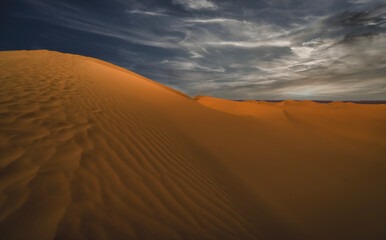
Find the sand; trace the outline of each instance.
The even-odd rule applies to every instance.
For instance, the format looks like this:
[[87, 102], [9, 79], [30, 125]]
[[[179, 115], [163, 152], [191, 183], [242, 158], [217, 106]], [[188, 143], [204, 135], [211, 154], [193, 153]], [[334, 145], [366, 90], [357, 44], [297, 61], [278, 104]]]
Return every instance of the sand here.
[[48, 51], [0, 51], [0, 239], [351, 239], [386, 239], [386, 105], [372, 105], [334, 102], [326, 104], [307, 101], [271, 103], [250, 101], [237, 102], [201, 96], [193, 98], [124, 69], [96, 59]]

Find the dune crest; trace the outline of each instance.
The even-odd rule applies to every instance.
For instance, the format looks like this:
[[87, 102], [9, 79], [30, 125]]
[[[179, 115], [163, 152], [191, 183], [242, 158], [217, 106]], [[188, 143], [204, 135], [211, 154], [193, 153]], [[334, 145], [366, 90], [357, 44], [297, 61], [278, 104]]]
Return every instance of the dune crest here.
[[237, 102], [200, 96], [193, 99], [175, 90], [103, 61], [85, 57], [48, 51], [12, 51], [0, 53], [0, 237], [6, 239], [383, 239], [386, 235], [386, 189], [386, 105], [322, 104], [303, 102], [286, 104], [259, 102]]

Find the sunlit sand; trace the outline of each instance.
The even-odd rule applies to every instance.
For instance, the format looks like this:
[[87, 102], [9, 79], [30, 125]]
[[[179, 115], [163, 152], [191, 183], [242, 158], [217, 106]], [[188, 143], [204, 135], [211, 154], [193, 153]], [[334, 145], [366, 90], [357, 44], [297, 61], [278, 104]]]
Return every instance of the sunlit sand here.
[[261, 239], [378, 239], [386, 233], [386, 104], [325, 103], [287, 101], [276, 103], [253, 101], [238, 102], [202, 96], [193, 98], [124, 69], [96, 59], [48, 51], [13, 51], [0, 53], [0, 239]]

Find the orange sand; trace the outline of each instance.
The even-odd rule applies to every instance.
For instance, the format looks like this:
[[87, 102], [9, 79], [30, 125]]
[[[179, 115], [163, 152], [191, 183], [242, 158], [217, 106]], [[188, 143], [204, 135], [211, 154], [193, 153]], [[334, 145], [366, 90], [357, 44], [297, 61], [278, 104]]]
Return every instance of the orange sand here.
[[99, 60], [74, 55], [45, 51], [0, 52], [0, 239], [331, 239], [386, 239], [386, 105], [361, 105], [349, 103], [320, 104], [308, 101], [273, 103], [247, 101], [237, 102], [207, 97], [192, 98], [126, 70]]

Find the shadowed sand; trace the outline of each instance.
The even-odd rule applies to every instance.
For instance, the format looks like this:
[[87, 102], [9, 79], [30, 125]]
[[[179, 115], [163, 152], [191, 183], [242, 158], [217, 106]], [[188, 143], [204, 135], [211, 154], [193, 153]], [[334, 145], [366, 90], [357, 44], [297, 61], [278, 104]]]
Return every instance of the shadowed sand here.
[[198, 96], [193, 99], [179, 92], [106, 62], [86, 57], [47, 51], [0, 52], [0, 239], [386, 239], [386, 105], [363, 105], [338, 102], [323, 104], [308, 101], [272, 103], [247, 101], [239, 102]]

